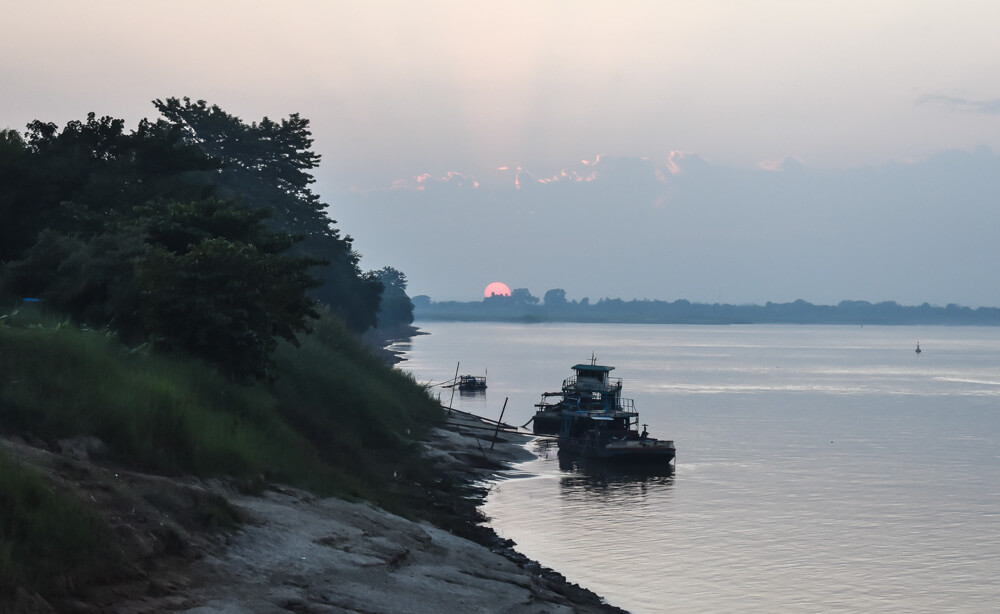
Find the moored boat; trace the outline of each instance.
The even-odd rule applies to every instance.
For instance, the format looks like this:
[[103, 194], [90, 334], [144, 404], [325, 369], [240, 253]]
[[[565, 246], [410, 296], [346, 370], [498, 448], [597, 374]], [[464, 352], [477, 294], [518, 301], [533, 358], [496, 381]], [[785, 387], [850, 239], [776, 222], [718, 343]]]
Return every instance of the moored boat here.
[[[610, 373], [615, 367], [596, 364], [596, 359], [592, 359], [590, 364], [578, 364], [573, 367], [575, 375], [565, 380], [559, 393], [544, 393], [533, 420], [535, 434], [558, 434], [559, 454], [574, 454], [601, 460], [630, 461], [649, 463], [668, 463], [675, 459], [674, 441], [651, 438], [644, 424], [642, 432], [638, 430], [639, 418], [632, 399], [621, 398], [622, 384], [620, 378], [611, 378]], [[549, 401], [554, 396], [557, 400]]]
[[487, 387], [485, 376], [460, 375], [455, 385], [460, 391], [476, 391], [485, 390]]
[[563, 413], [561, 429], [558, 440], [560, 454], [568, 453], [601, 460], [650, 463], [669, 463], [675, 459], [676, 452], [673, 440], [663, 440], [650, 437], [644, 424], [641, 434], [638, 430], [638, 416], [636, 412], [618, 411], [609, 413], [588, 411], [568, 411]]
[[620, 378], [611, 378], [610, 373], [615, 367], [595, 364], [596, 360], [592, 359], [591, 364], [578, 364], [573, 366], [574, 375], [564, 380], [560, 391], [543, 393], [541, 401], [535, 405], [537, 409], [532, 421], [534, 434], [543, 434], [554, 435], [560, 433], [563, 411], [593, 410], [608, 411], [622, 408], [621, 390], [622, 383]]

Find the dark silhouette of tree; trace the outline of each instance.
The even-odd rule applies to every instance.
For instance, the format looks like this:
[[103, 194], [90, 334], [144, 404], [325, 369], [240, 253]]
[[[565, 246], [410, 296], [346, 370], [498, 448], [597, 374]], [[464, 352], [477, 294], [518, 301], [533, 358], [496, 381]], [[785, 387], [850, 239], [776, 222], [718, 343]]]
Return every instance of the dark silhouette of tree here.
[[[434, 302], [427, 296], [415, 297], [415, 319], [486, 321], [546, 321], [648, 323], [706, 324], [790, 323], [841, 324], [961, 324], [1000, 325], [1000, 308], [982, 307], [976, 309], [950, 304], [945, 307], [933, 307], [927, 303], [913, 307], [903, 306], [891, 300], [875, 304], [865, 301], [843, 301], [836, 306], [816, 305], [801, 299], [788, 303], [769, 302], [764, 305], [741, 305], [693, 303], [684, 299], [668, 302], [656, 300], [628, 300], [604, 298], [592, 305], [588, 298], [562, 303], [566, 294], [559, 289], [546, 292], [544, 305], [536, 305], [537, 299], [516, 301], [513, 297], [489, 297], [480, 302]], [[519, 297], [531, 297], [526, 288], [516, 291]]]
[[544, 304], [547, 308], [552, 308], [557, 309], [565, 307], [567, 304], [566, 294], [565, 290], [559, 289], [550, 289], [545, 293], [543, 298]]
[[290, 254], [298, 239], [285, 232], [270, 232], [265, 225], [271, 209], [251, 208], [234, 199], [215, 196], [226, 191], [213, 180], [223, 168], [173, 123], [141, 121], [137, 130], [126, 133], [123, 121], [89, 114], [86, 121], [70, 121], [64, 129], [38, 121], [29, 124], [25, 139], [7, 130], [0, 138], [0, 175], [8, 182], [1, 202], [5, 230], [15, 228], [20, 235], [4, 247], [0, 295], [8, 297], [35, 296], [81, 323], [112, 329], [128, 344], [150, 340], [163, 348], [186, 351], [210, 360], [235, 379], [246, 380], [267, 376], [277, 337], [296, 343], [296, 334], [307, 330], [308, 319], [318, 317], [306, 292], [317, 283], [307, 272], [318, 261]]
[[529, 290], [525, 288], [516, 288], [511, 291], [510, 300], [511, 303], [519, 305], [536, 305], [539, 301], [539, 299], [531, 294]]
[[307, 317], [318, 317], [304, 291], [314, 282], [300, 262], [261, 250], [253, 242], [233, 241], [217, 237], [204, 240], [179, 254], [157, 246], [138, 262], [137, 283], [140, 295], [139, 311], [149, 332], [158, 346], [168, 350], [182, 350], [205, 358], [216, 364], [234, 380], [248, 381], [267, 377], [273, 364], [271, 358], [279, 336], [298, 346], [296, 334], [308, 331]]
[[164, 123], [140, 122], [138, 129], [130, 133], [125, 131], [123, 121], [90, 113], [85, 121], [70, 121], [62, 131], [54, 124], [35, 121], [29, 124], [24, 139], [14, 131], [6, 131], [0, 139], [0, 175], [3, 179], [3, 188], [0, 192], [0, 211], [3, 221], [0, 262], [10, 262], [19, 258], [34, 244], [43, 230], [49, 229], [86, 238], [105, 232], [114, 225], [131, 218], [135, 207], [154, 199], [198, 199], [210, 194], [210, 188], [187, 180], [194, 173], [207, 171], [218, 165], [201, 151], [184, 143], [180, 132]]
[[32, 182], [26, 179], [32, 174], [35, 165], [27, 144], [17, 131], [0, 129], [0, 221], [0, 264], [14, 259], [31, 245], [44, 225], [45, 212], [41, 207], [37, 207], [37, 196], [34, 192]]
[[410, 325], [413, 321], [414, 304], [406, 294], [407, 281], [405, 274], [391, 267], [385, 267], [373, 273], [384, 287], [381, 297], [381, 301], [378, 316], [378, 327], [383, 328], [390, 328], [403, 325]]
[[312, 271], [320, 282], [311, 292], [312, 296], [343, 318], [350, 328], [359, 331], [376, 325], [382, 286], [374, 274], [361, 274], [359, 264], [360, 256], [354, 251], [351, 236], [341, 236], [326, 212], [327, 206], [309, 187], [315, 180], [309, 172], [319, 164], [320, 156], [311, 150], [312, 142], [309, 121], [294, 113], [276, 123], [265, 116], [261, 121], [247, 124], [239, 118], [201, 100], [169, 98], [152, 102], [167, 121], [184, 133], [188, 142], [197, 146], [220, 163], [220, 168], [210, 176], [221, 187], [220, 196], [239, 197], [250, 206], [270, 208], [274, 213], [269, 225], [274, 229], [289, 233], [303, 239], [294, 247], [294, 253], [320, 262]]

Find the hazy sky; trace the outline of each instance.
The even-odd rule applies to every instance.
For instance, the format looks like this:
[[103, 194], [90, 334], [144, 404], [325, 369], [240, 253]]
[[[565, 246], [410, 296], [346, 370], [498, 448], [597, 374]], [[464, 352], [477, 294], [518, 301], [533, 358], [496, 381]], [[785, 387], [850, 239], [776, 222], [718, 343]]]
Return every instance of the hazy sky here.
[[1000, 1], [842, 0], [542, 2], [114, 1], [7, 2], [0, 45], [0, 127], [19, 129], [35, 118], [62, 124], [92, 111], [134, 121], [155, 115], [149, 100], [171, 96], [205, 99], [249, 121], [297, 112], [310, 119], [322, 162], [316, 186], [342, 231], [353, 236], [365, 269], [392, 265], [408, 275], [411, 294], [427, 294], [436, 300], [477, 300], [488, 282], [501, 281], [539, 296], [552, 287], [565, 289], [570, 299], [611, 297], [743, 303], [858, 300], [1000, 306], [1000, 36]]

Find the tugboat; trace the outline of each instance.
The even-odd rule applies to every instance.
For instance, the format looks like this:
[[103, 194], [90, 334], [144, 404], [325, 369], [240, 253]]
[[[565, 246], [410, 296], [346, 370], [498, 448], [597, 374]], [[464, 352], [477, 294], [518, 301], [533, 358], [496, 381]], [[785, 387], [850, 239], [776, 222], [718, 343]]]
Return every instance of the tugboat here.
[[[562, 415], [565, 410], [583, 410], [608, 411], [621, 409], [622, 399], [620, 398], [622, 383], [620, 378], [613, 379], [608, 376], [614, 367], [595, 364], [597, 360], [593, 357], [590, 364], [578, 364], [572, 367], [575, 375], [564, 380], [560, 392], [543, 392], [541, 401], [535, 405], [537, 409], [532, 420], [533, 433], [541, 435], [555, 435], [559, 433], [562, 425]], [[630, 404], [632, 400], [624, 400]]]
[[[561, 393], [545, 393], [535, 415], [533, 429], [535, 433], [549, 434], [553, 419], [558, 421], [558, 443], [560, 455], [573, 454], [599, 460], [653, 463], [669, 463], [675, 459], [675, 447], [673, 441], [649, 437], [646, 424], [639, 433], [639, 418], [632, 399], [622, 399], [621, 394], [621, 379], [610, 379], [609, 374], [614, 367], [598, 365], [593, 358], [590, 365], [578, 364], [573, 367], [576, 375], [564, 381]], [[562, 400], [552, 403], [545, 402], [548, 396], [561, 396]]]

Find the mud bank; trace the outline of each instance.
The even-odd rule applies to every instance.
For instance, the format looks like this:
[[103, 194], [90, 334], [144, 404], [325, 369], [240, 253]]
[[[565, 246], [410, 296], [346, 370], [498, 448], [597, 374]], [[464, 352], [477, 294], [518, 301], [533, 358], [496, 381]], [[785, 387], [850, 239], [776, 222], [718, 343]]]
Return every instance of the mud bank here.
[[[273, 484], [255, 496], [241, 494], [228, 483], [175, 480], [122, 471], [92, 463], [72, 444], [56, 450], [42, 450], [21, 442], [2, 442], [5, 447], [27, 462], [49, 470], [54, 479], [101, 506], [108, 521], [132, 548], [133, 567], [116, 581], [87, 588], [68, 587], [64, 595], [45, 598], [24, 593], [4, 610], [30, 614], [55, 612], [133, 614], [176, 612], [191, 614], [282, 613], [286, 612], [417, 614], [442, 612], [525, 613], [571, 613], [624, 612], [516, 552], [514, 543], [500, 539], [484, 523], [478, 508], [491, 480], [508, 464], [533, 457], [524, 447], [530, 436], [502, 432], [491, 449], [492, 426], [471, 415], [452, 412], [445, 427], [435, 429], [426, 444], [428, 458], [442, 478], [454, 485], [445, 492], [431, 487], [421, 494], [424, 520], [408, 520], [367, 503], [317, 497], [305, 492]], [[197, 515], [186, 513], [191, 502], [224, 499], [243, 521], [234, 532], [205, 527]]]

